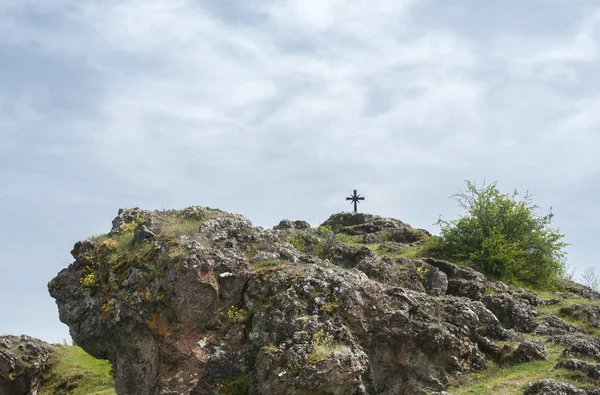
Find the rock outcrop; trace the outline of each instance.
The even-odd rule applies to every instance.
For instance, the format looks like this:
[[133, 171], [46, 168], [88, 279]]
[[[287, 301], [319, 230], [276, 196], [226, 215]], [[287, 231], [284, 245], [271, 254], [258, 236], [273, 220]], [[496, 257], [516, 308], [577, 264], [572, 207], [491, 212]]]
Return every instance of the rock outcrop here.
[[523, 394], [526, 395], [600, 395], [600, 390], [591, 388], [581, 389], [560, 381], [549, 379], [535, 381], [529, 384]]
[[547, 352], [545, 344], [538, 341], [526, 340], [519, 345], [517, 349], [510, 358], [511, 362], [521, 363], [526, 362], [531, 362], [537, 360], [547, 360]]
[[22, 395], [37, 394], [40, 383], [40, 376], [45, 368], [49, 353], [52, 351], [52, 347], [43, 341], [24, 335], [20, 336], [0, 336], [0, 395]]
[[558, 369], [563, 369], [582, 372], [592, 379], [600, 381], [600, 364], [592, 365], [580, 360], [574, 359], [566, 359], [561, 361], [554, 367]]
[[[536, 297], [501, 283], [488, 281], [480, 272], [435, 259], [406, 259], [393, 254], [419, 245], [430, 234], [397, 220], [357, 213], [344, 213], [331, 216], [321, 227], [311, 228], [307, 222], [285, 220], [271, 230], [255, 227], [242, 216], [203, 207], [192, 207], [177, 211], [120, 210], [108, 234], [78, 242], [72, 252], [75, 261], [49, 282], [49, 292], [57, 301], [60, 319], [69, 326], [73, 340], [91, 355], [110, 360], [116, 372], [116, 389], [119, 394], [367, 394], [417, 394], [442, 390], [463, 380], [468, 373], [485, 369], [488, 359], [501, 359], [512, 354], [518, 362], [545, 358], [545, 345], [524, 341], [517, 350], [495, 347], [494, 339], [519, 339], [517, 332], [533, 333], [540, 324]], [[560, 327], [563, 323], [550, 318], [544, 325]], [[384, 257], [374, 252], [375, 247], [391, 253]], [[557, 333], [577, 331], [564, 325]]]

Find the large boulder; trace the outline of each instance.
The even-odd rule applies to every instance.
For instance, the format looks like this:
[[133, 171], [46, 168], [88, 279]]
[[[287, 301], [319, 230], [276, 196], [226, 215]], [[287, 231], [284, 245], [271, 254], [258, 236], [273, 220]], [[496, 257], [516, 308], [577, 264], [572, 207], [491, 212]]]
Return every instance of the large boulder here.
[[444, 273], [448, 280], [447, 293], [454, 296], [467, 297], [473, 300], [480, 300], [489, 288], [485, 276], [479, 272], [471, 268], [459, 266], [449, 262], [432, 258], [425, 258], [424, 262]]
[[424, 271], [423, 280], [423, 284], [427, 293], [434, 296], [438, 296], [445, 295], [448, 289], [448, 280], [446, 274], [435, 267], [427, 265], [420, 271]]
[[487, 295], [482, 298], [482, 302], [488, 309], [494, 313], [504, 327], [508, 329], [513, 329], [519, 332], [530, 333], [534, 331], [538, 325], [536, 318], [540, 313], [537, 309], [529, 304], [526, 300], [518, 298], [509, 294], [496, 294], [492, 295]]
[[[443, 276], [429, 279], [417, 269], [423, 266], [421, 261], [381, 258], [367, 249], [339, 249], [327, 243], [326, 236], [316, 229], [286, 229], [265, 230], [236, 215], [199, 207], [177, 211], [120, 210], [110, 234], [77, 244], [73, 262], [49, 283], [49, 290], [58, 305], [60, 319], [67, 324], [76, 343], [93, 356], [110, 360], [116, 371], [116, 389], [119, 394], [219, 394], [236, 387], [253, 394], [413, 394], [439, 391], [466, 374], [483, 369], [488, 361], [478, 346], [483, 330], [502, 335], [493, 313], [481, 304], [465, 298], [428, 296], [444, 293]], [[402, 224], [374, 218], [370, 223], [356, 215], [343, 215], [331, 223], [347, 227], [358, 226], [354, 231], [402, 229]]]
[[509, 359], [511, 362], [518, 363], [531, 362], [537, 360], [547, 360], [547, 352], [546, 347], [544, 343], [540, 341], [528, 340], [524, 340], [518, 347]]
[[43, 341], [25, 335], [19, 336], [0, 336], [0, 395], [23, 395], [36, 394], [40, 384], [40, 376], [46, 366], [49, 353], [52, 351], [52, 347]]

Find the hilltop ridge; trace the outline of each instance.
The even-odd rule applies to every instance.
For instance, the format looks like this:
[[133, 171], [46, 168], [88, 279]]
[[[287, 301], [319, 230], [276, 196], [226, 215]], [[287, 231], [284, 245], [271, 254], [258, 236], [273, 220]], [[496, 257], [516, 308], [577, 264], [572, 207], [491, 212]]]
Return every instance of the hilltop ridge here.
[[[61, 320], [68, 325], [74, 341], [93, 356], [110, 360], [115, 370], [117, 394], [415, 394], [441, 390], [458, 391], [473, 380], [472, 374], [493, 366], [508, 367], [537, 361], [569, 360], [571, 354], [583, 359], [577, 363], [563, 362], [555, 377], [583, 387], [598, 384], [593, 361], [600, 362], [600, 340], [596, 329], [600, 295], [574, 283], [564, 283], [564, 294], [538, 293], [490, 280], [474, 269], [420, 254], [431, 235], [399, 220], [361, 213], [336, 213], [316, 229], [305, 222], [285, 220], [270, 230], [254, 226], [243, 216], [195, 205], [182, 210], [145, 211], [137, 208], [120, 210], [108, 233], [76, 243], [72, 253], [75, 261], [48, 284], [50, 293], [56, 299]], [[541, 394], [559, 383], [535, 381], [527, 394]], [[571, 309], [560, 313], [568, 322], [551, 313], [559, 306]], [[578, 373], [579, 381], [568, 378], [571, 367]], [[561, 297], [580, 302], [565, 304]], [[528, 385], [522, 381], [515, 390]], [[593, 395], [595, 390], [579, 389]]]

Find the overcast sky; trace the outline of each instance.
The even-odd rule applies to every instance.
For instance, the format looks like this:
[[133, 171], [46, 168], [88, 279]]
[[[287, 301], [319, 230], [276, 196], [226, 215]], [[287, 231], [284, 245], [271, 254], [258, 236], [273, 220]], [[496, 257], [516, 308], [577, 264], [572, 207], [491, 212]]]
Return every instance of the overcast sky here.
[[344, 199], [356, 188], [366, 197], [359, 210], [395, 218], [432, 231], [439, 215], [451, 220], [461, 213], [450, 196], [463, 188], [465, 179], [477, 182], [498, 180], [501, 191], [530, 190], [536, 204], [555, 211], [555, 224], [566, 236], [570, 261], [580, 275], [585, 267], [600, 269], [598, 261], [600, 166], [600, 3], [590, 0], [277, 0], [89, 0], [0, 0], [0, 334], [29, 334], [55, 343], [69, 337], [67, 327], [59, 322], [55, 303], [47, 294], [46, 283], [72, 261], [69, 252], [76, 241], [108, 230], [119, 207], [178, 208], [199, 204], [243, 214], [257, 225], [271, 227], [284, 218], [307, 220], [316, 226], [331, 214], [352, 209]]

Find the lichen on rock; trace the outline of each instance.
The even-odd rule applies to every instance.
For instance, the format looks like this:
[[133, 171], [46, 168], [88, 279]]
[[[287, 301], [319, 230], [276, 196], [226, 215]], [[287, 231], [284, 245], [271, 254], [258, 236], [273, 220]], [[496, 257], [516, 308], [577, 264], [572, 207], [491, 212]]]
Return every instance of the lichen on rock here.
[[426, 231], [412, 228], [404, 222], [360, 213], [337, 213], [316, 229], [305, 222], [285, 220], [271, 230], [254, 226], [245, 217], [196, 205], [182, 210], [145, 211], [137, 208], [120, 210], [109, 233], [76, 243], [72, 253], [75, 261], [48, 284], [50, 293], [57, 301], [60, 319], [68, 325], [74, 341], [93, 356], [110, 360], [116, 372], [116, 389], [119, 394], [298, 394], [410, 394], [441, 391], [488, 365], [488, 359], [497, 359], [501, 353], [492, 341], [516, 337], [514, 332], [532, 332], [538, 327], [540, 312], [523, 296], [505, 284], [491, 282], [475, 270], [434, 259], [407, 258], [397, 254], [377, 254], [376, 245], [389, 251], [406, 251], [430, 236]]

